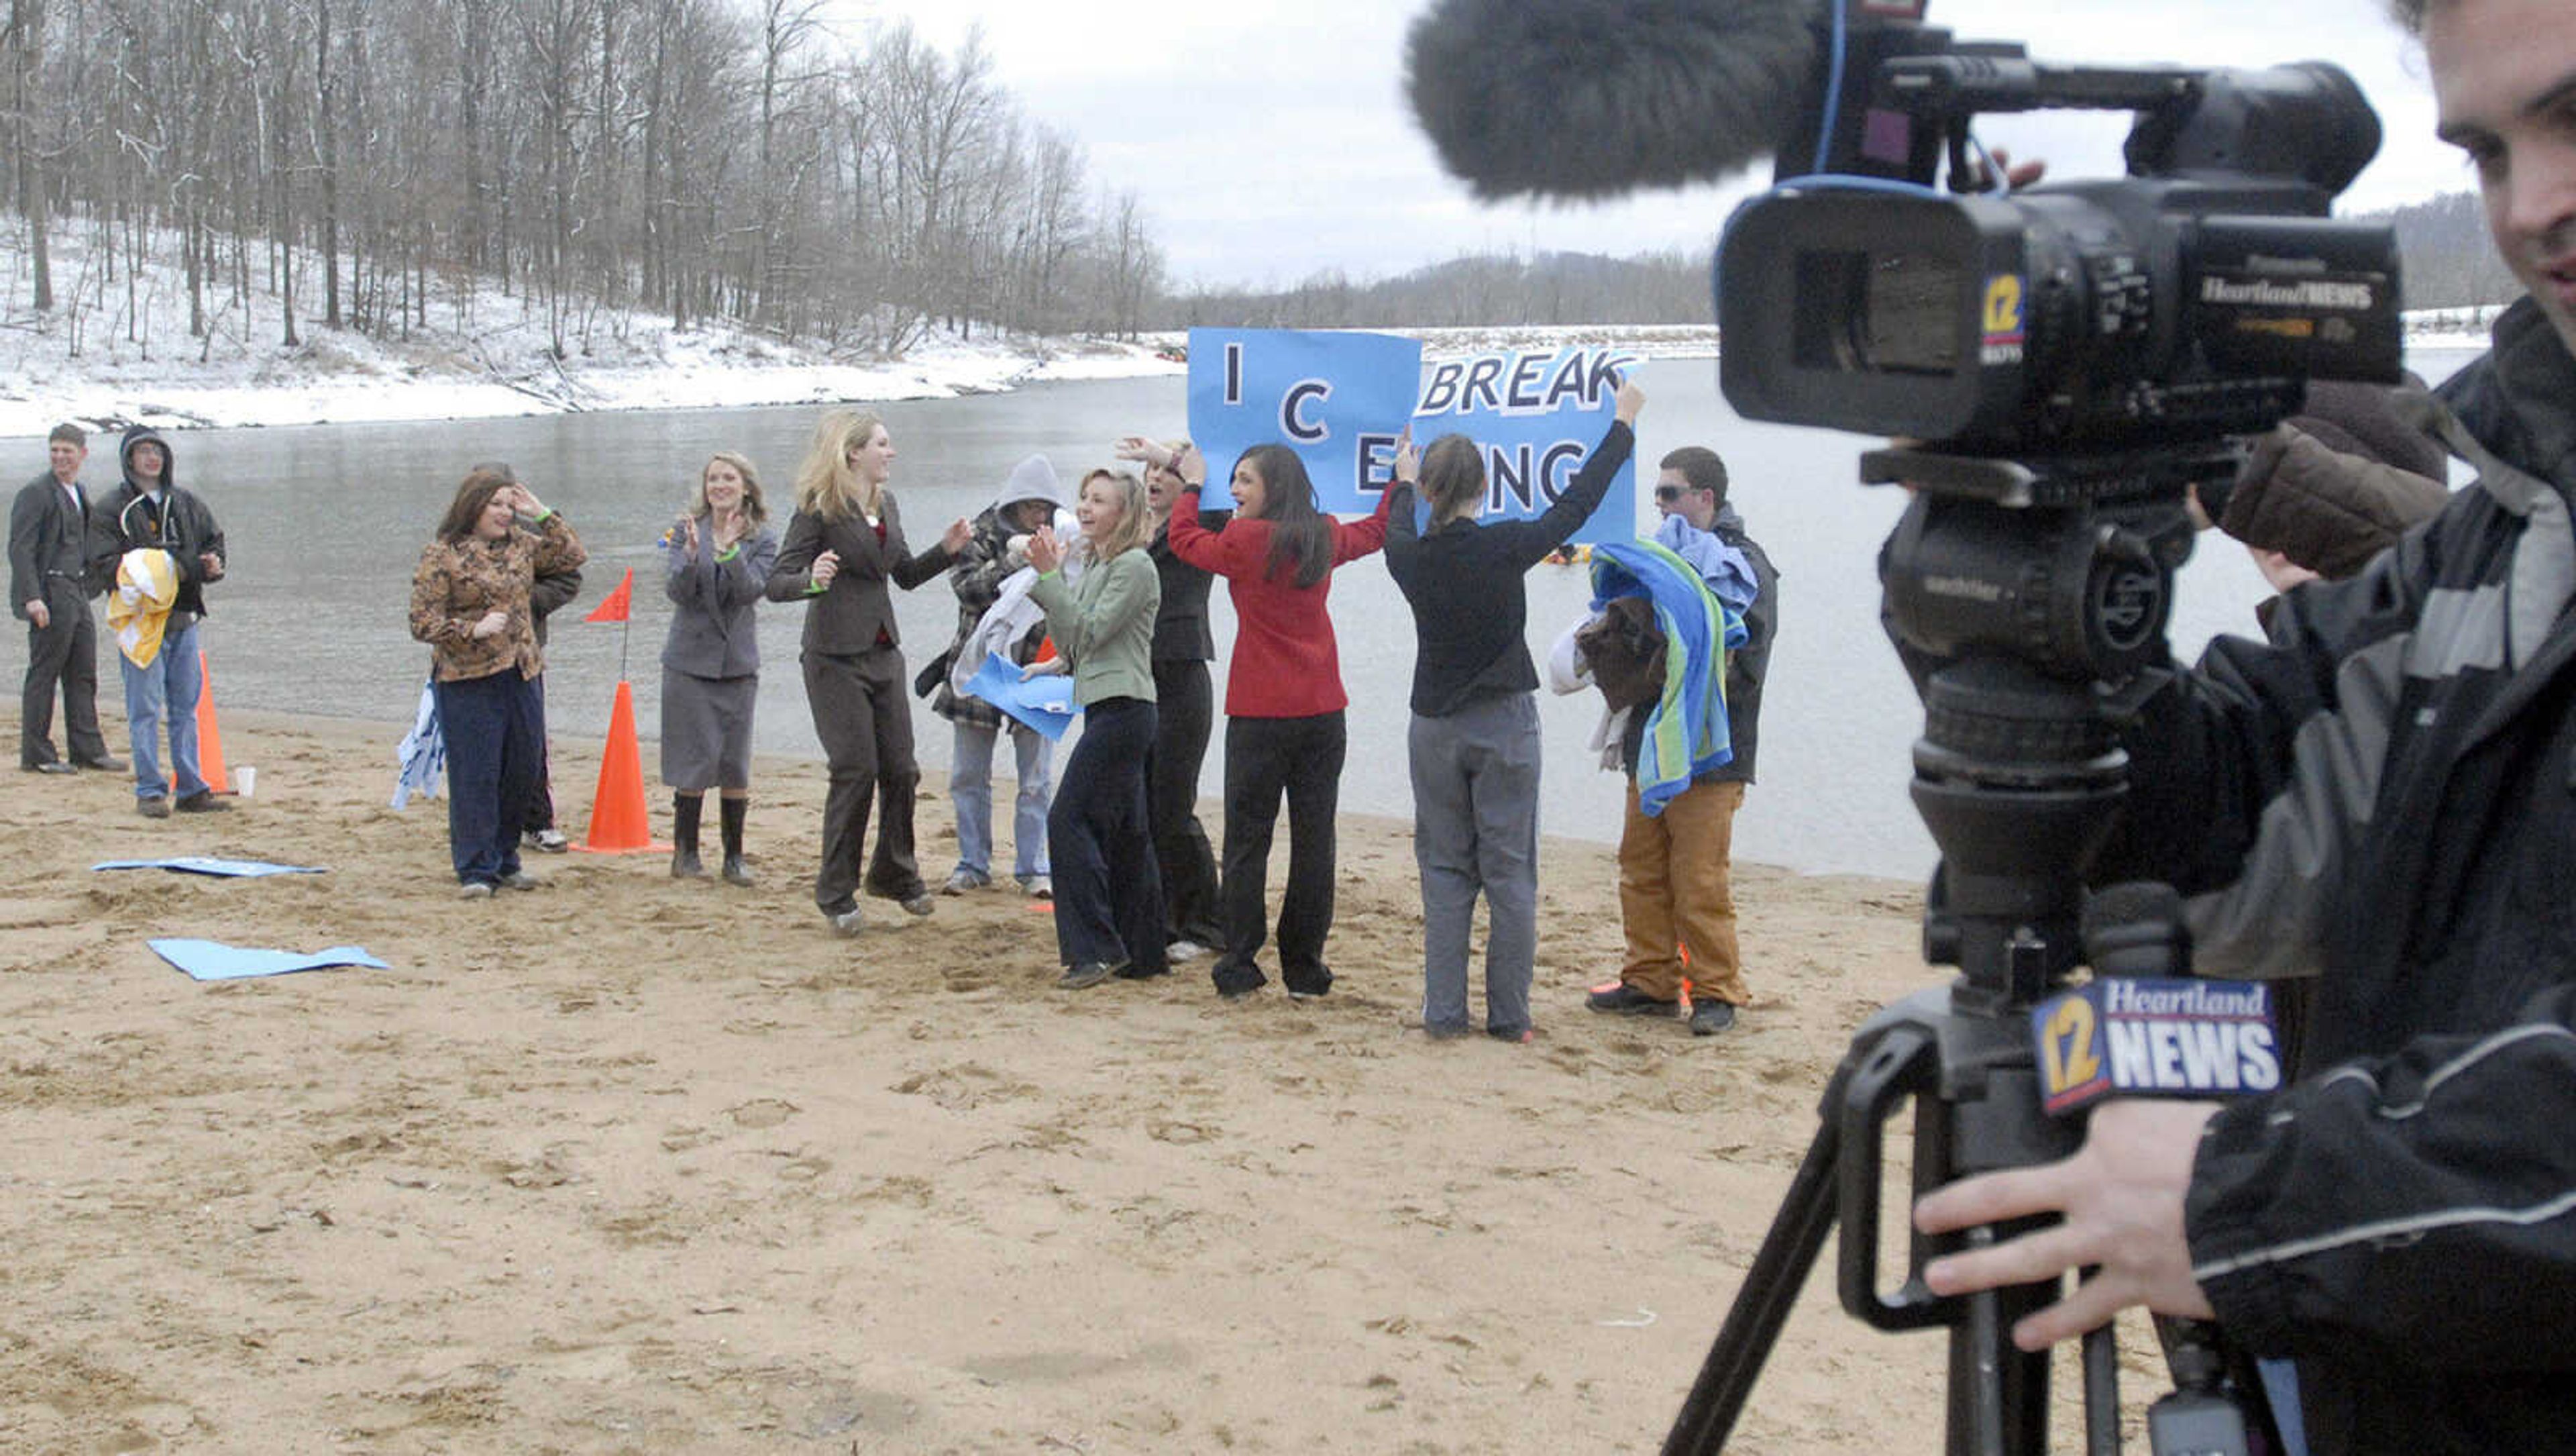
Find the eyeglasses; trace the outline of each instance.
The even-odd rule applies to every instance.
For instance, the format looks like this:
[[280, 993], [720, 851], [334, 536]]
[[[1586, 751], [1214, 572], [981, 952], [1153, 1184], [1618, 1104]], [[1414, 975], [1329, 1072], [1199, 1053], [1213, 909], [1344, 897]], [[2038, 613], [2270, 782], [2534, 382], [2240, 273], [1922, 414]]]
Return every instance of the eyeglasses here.
[[1657, 485], [1654, 491], [1654, 497], [1658, 502], [1667, 503], [1677, 501], [1683, 493], [1681, 487], [1670, 485]]

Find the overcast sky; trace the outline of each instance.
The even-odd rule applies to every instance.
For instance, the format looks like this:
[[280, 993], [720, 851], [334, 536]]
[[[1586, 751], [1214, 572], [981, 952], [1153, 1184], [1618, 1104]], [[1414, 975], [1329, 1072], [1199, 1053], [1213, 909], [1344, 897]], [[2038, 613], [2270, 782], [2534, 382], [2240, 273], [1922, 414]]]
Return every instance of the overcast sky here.
[[[1290, 284], [1329, 267], [1359, 279], [1387, 276], [1468, 252], [1563, 249], [1617, 255], [1664, 248], [1707, 249], [1736, 198], [1768, 181], [1768, 168], [1728, 186], [1659, 193], [1600, 207], [1479, 203], [1442, 171], [1402, 96], [1404, 35], [1428, 0], [833, 0], [847, 24], [910, 17], [922, 37], [950, 48], [979, 20], [998, 75], [1030, 116], [1077, 138], [1097, 182], [1140, 193], [1177, 284]], [[2433, 118], [2419, 50], [2368, 0], [2064, 0], [2046, 10], [2025, 0], [1932, 0], [1928, 18], [1964, 39], [2023, 40], [2035, 60], [2249, 66], [2328, 59], [2350, 70], [2379, 109], [2386, 137], [2378, 158], [2344, 196], [2339, 211], [2388, 206], [2474, 185], [2466, 163], [2432, 139]], [[2124, 121], [2056, 114], [1983, 119], [1976, 130], [1986, 143], [2050, 159], [2052, 179], [2116, 174]]]

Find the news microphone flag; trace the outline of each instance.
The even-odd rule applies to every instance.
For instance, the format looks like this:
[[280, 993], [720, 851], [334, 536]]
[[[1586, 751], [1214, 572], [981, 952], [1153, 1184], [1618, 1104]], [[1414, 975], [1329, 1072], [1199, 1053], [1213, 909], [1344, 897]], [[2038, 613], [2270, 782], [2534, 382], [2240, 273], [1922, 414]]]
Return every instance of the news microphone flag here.
[[633, 570], [631, 566], [626, 569], [621, 583], [600, 602], [583, 620], [588, 623], [624, 623], [630, 620], [633, 577]]
[[2260, 982], [2112, 977], [2060, 994], [2032, 1008], [2030, 1026], [2041, 1074], [2043, 1107], [2052, 1114], [2068, 1113], [2110, 1096], [2150, 1096], [2206, 1099], [2268, 1092], [2282, 1085], [2283, 1073], [2272, 1017], [2271, 987]]

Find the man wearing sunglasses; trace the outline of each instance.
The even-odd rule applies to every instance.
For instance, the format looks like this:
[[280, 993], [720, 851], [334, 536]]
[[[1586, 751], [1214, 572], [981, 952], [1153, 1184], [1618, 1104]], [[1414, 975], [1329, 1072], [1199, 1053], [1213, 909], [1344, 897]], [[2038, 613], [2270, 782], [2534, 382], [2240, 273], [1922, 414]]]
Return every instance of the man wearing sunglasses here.
[[[1737, 1008], [1750, 1000], [1742, 975], [1730, 870], [1732, 822], [1753, 779], [1760, 696], [1776, 619], [1776, 570], [1727, 501], [1728, 472], [1719, 454], [1705, 447], [1689, 446], [1663, 456], [1654, 500], [1668, 524], [1656, 534], [1669, 545], [1673, 520], [1714, 537], [1751, 567], [1758, 586], [1743, 613], [1748, 640], [1727, 655], [1724, 689], [1734, 758], [1698, 779], [1657, 816], [1644, 815], [1632, 781], [1619, 854], [1622, 909], [1627, 947], [1619, 984], [1591, 993], [1587, 1003], [1595, 1012], [1669, 1015], [1678, 1007], [1685, 975], [1692, 985], [1690, 1028], [1695, 1035], [1716, 1035], [1733, 1025]], [[1643, 732], [1643, 713], [1631, 716], [1630, 735]], [[1637, 745], [1632, 737], [1622, 755], [1633, 765]], [[1675, 953], [1677, 945], [1689, 953], [1686, 967]]]

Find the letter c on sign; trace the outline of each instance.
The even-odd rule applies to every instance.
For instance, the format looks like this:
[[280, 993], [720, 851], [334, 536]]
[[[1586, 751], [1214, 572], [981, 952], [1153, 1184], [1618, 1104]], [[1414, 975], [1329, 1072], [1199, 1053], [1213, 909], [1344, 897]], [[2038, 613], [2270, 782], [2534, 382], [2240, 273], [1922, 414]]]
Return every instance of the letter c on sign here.
[[1283, 397], [1280, 416], [1281, 432], [1289, 438], [1304, 444], [1316, 444], [1329, 438], [1329, 429], [1320, 422], [1309, 422], [1302, 418], [1302, 410], [1309, 401], [1323, 402], [1329, 399], [1332, 385], [1320, 380], [1305, 380], [1291, 387]]

